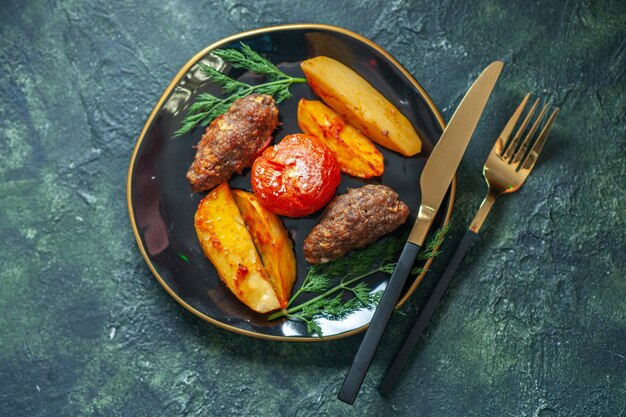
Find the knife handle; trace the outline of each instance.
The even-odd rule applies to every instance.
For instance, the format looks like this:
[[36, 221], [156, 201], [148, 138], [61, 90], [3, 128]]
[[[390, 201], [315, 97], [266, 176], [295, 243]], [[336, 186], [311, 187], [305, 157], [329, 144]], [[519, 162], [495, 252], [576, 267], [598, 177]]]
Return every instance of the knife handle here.
[[353, 404], [361, 386], [386, 327], [412, 267], [420, 247], [408, 241], [405, 245], [379, 304], [375, 311], [371, 321], [343, 383], [338, 395], [338, 399], [349, 404]]
[[428, 300], [425, 306], [403, 344], [386, 373], [379, 387], [380, 394], [384, 396], [388, 395], [392, 390], [401, 372], [405, 366], [422, 333], [426, 327], [444, 293], [465, 255], [471, 246], [477, 234], [471, 230], [467, 230], [463, 238], [446, 269]]

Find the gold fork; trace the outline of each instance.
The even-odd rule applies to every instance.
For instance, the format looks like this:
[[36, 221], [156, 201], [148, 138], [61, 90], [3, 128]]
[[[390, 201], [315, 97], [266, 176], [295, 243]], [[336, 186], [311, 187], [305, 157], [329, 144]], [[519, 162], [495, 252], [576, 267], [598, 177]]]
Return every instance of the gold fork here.
[[545, 105], [520, 144], [518, 144], [539, 103], [539, 99], [536, 100], [522, 122], [515, 135], [505, 148], [505, 143], [512, 132], [524, 109], [530, 97], [530, 92], [523, 100], [507, 123], [491, 150], [483, 169], [483, 174], [488, 186], [488, 192], [472, 222], [469, 229], [477, 235], [496, 198], [500, 195], [517, 191], [523, 184], [533, 168], [544, 145], [559, 109], [554, 109], [535, 141], [530, 151], [526, 154], [533, 137], [546, 113], [549, 105]]
[[513, 138], [507, 143], [507, 141], [525, 108], [530, 97], [530, 92], [522, 101], [505, 126], [491, 150], [483, 169], [483, 174], [488, 186], [488, 192], [451, 260], [433, 292], [387, 372], [379, 388], [380, 394], [385, 395], [390, 393], [416, 344], [437, 306], [457, 269], [479, 231], [497, 197], [501, 195], [517, 191], [523, 184], [531, 172], [546, 141], [559, 109], [555, 108], [534, 140], [535, 134], [545, 116], [548, 109], [547, 103], [542, 109], [528, 130], [527, 127], [539, 103], [539, 98], [535, 101], [522, 122]]

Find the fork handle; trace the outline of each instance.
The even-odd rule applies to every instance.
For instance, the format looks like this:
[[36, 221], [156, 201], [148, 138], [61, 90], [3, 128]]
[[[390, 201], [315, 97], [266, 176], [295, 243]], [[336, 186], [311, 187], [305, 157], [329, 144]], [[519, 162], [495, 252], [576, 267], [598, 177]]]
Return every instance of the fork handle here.
[[405, 366], [422, 333], [426, 327], [444, 293], [465, 255], [471, 246], [477, 234], [471, 230], [467, 230], [463, 238], [446, 269], [436, 286], [425, 306], [385, 375], [378, 389], [381, 395], [386, 396], [391, 392], [401, 372]]

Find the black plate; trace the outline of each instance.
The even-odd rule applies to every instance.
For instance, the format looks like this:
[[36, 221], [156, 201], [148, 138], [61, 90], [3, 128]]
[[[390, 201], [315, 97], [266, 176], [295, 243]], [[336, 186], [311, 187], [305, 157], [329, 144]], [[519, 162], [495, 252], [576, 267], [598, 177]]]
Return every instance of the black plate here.
[[[256, 314], [236, 299], [219, 279], [215, 270], [200, 248], [193, 225], [194, 213], [203, 194], [192, 193], [185, 177], [203, 130], [199, 128], [181, 137], [174, 138], [173, 134], [181, 125], [186, 109], [198, 93], [208, 91], [220, 95], [220, 90], [203, 76], [197, 65], [200, 60], [215, 61], [208, 51], [236, 46], [242, 41], [267, 57], [283, 71], [293, 76], [303, 76], [298, 63], [314, 56], [325, 55], [340, 61], [353, 69], [365, 78], [408, 117], [424, 141], [422, 153], [409, 159], [379, 147], [385, 157], [385, 171], [383, 177], [365, 181], [343, 174], [337, 193], [344, 193], [347, 187], [357, 187], [366, 183], [383, 183], [391, 186], [410, 207], [412, 214], [404, 228], [411, 226], [420, 200], [419, 179], [427, 156], [441, 134], [443, 123], [438, 111], [423, 89], [398, 62], [374, 43], [350, 31], [326, 25], [289, 25], [256, 30], [236, 35], [215, 43], [199, 53], [186, 64], [172, 81], [153, 110], [140, 135], [129, 168], [127, 195], [131, 223], [140, 249], [152, 272], [169, 293], [186, 308], [204, 319], [228, 330], [251, 336], [279, 340], [319, 341], [344, 337], [364, 330], [373, 312], [364, 310], [341, 321], [319, 320], [326, 337], [309, 336], [303, 323], [284, 320], [268, 322], [265, 315]], [[290, 89], [295, 97], [279, 105], [281, 125], [273, 141], [278, 142], [287, 134], [299, 132], [296, 115], [298, 98], [317, 99], [307, 84], [296, 84]], [[320, 216], [320, 212], [306, 218], [284, 220], [296, 245], [298, 287], [302, 283], [308, 267], [301, 250], [303, 240]], [[454, 182], [432, 228], [437, 228], [450, 219], [454, 194]], [[230, 182], [232, 187], [250, 189], [249, 169], [240, 176], [234, 176]], [[235, 78], [255, 83], [254, 75], [227, 67], [222, 70]], [[384, 289], [388, 276], [373, 277], [372, 285], [377, 289]], [[408, 284], [401, 302], [407, 299], [421, 279], [421, 275], [416, 281]]]

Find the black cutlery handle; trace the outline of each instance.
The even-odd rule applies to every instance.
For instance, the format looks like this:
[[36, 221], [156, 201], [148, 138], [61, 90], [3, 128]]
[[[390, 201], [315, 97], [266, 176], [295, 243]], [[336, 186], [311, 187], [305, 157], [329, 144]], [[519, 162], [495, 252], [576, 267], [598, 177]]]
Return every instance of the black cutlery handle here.
[[420, 247], [408, 241], [404, 247], [391, 277], [371, 321], [343, 383], [338, 395], [338, 399], [349, 404], [353, 404], [361, 386], [386, 327], [412, 267]]
[[465, 255], [471, 246], [477, 234], [468, 229], [454, 255], [427, 302], [401, 348], [388, 369], [379, 388], [380, 395], [387, 396], [392, 390], [401, 372], [405, 366], [422, 333], [426, 327], [437, 306]]

